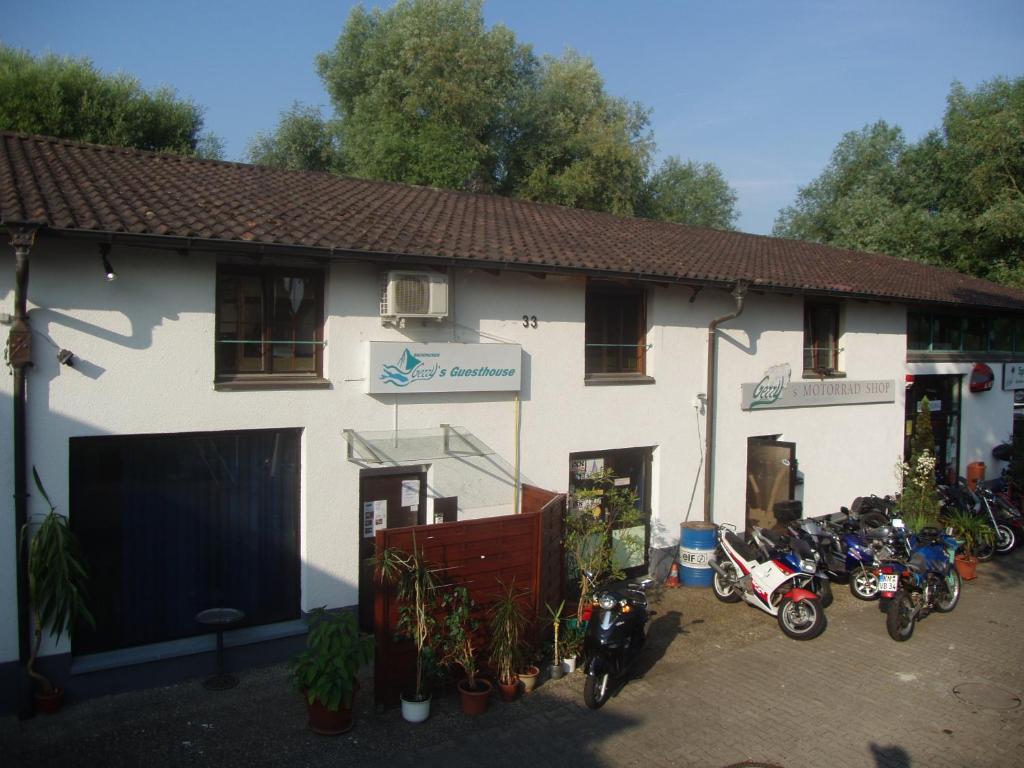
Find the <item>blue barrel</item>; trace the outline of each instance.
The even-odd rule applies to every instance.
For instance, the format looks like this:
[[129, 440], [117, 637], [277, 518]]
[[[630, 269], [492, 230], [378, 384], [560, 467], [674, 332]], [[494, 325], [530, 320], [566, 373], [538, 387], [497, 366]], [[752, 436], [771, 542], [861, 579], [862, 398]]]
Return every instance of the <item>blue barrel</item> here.
[[691, 522], [681, 524], [681, 535], [679, 551], [679, 560], [681, 572], [681, 581], [684, 586], [707, 587], [712, 585], [713, 573], [708, 562], [716, 548], [715, 529], [713, 524], [704, 522]]

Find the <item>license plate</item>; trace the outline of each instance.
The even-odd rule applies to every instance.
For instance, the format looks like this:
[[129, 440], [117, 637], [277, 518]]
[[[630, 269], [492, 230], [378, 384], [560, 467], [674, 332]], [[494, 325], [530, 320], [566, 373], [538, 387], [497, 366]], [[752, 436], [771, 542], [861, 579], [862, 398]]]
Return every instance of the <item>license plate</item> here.
[[884, 592], [895, 592], [898, 588], [898, 574], [881, 574], [879, 577], [879, 591]]

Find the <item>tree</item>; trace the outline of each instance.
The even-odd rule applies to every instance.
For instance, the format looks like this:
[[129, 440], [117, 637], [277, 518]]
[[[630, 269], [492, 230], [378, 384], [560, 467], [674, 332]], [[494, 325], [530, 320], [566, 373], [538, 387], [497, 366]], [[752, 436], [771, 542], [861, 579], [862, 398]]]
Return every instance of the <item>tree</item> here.
[[941, 127], [908, 146], [899, 128], [880, 121], [843, 137], [822, 174], [799, 191], [795, 203], [779, 212], [773, 234], [865, 250], [873, 250], [954, 268], [966, 273], [1024, 287], [1024, 77], [1011, 80], [997, 78], [970, 91], [957, 82], [952, 85]]
[[87, 59], [77, 59], [48, 55], [40, 58], [0, 44], [0, 129], [53, 136], [67, 139], [216, 158], [223, 155], [223, 142], [213, 134], [202, 134], [203, 110], [190, 101], [179, 99], [172, 88], [144, 91], [137, 79], [126, 74], [104, 75]]
[[341, 151], [338, 125], [332, 121], [324, 120], [319, 108], [304, 106], [296, 102], [290, 109], [282, 113], [276, 129], [271, 133], [259, 133], [250, 142], [247, 152], [249, 162], [294, 170], [331, 171], [340, 172], [344, 167]]
[[504, 186], [513, 195], [522, 198], [626, 215], [633, 214], [642, 191], [653, 145], [648, 129], [650, 112], [639, 104], [609, 96], [592, 60], [570, 50], [559, 58], [545, 57], [541, 64], [534, 88], [527, 92], [516, 130], [517, 139], [511, 143], [509, 156], [504, 166], [510, 172]]
[[502, 156], [511, 134], [512, 116], [519, 93], [529, 84], [536, 62], [528, 46], [519, 44], [510, 30], [500, 25], [485, 29], [480, 0], [402, 0], [388, 10], [369, 12], [358, 6], [351, 13], [333, 51], [317, 56], [317, 68], [337, 110], [344, 157], [351, 173], [361, 176], [459, 189], [491, 190], [502, 173]]
[[674, 156], [669, 156], [647, 181], [644, 196], [638, 210], [639, 215], [683, 224], [729, 230], [734, 229], [738, 214], [736, 208], [737, 196], [719, 169], [713, 163], [685, 162]]

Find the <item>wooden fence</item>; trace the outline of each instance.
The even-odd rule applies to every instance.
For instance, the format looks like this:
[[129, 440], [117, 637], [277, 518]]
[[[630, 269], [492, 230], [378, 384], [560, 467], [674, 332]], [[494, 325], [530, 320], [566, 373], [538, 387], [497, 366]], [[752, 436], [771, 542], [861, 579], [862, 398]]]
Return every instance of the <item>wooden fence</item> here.
[[[440, 583], [466, 586], [473, 600], [485, 607], [492, 602], [503, 584], [515, 583], [516, 589], [525, 591], [524, 606], [531, 620], [529, 640], [536, 641], [541, 628], [545, 602], [555, 605], [560, 600], [563, 586], [562, 521], [565, 505], [564, 495], [524, 486], [523, 513], [477, 520], [380, 530], [376, 533], [375, 546], [377, 554], [390, 547], [409, 552], [415, 547], [436, 570]], [[415, 648], [409, 639], [396, 639], [398, 608], [393, 589], [376, 583], [374, 609], [375, 645], [375, 702], [379, 705], [396, 705], [402, 691], [410, 688], [415, 674]], [[486, 650], [482, 650], [480, 661], [486, 663]]]

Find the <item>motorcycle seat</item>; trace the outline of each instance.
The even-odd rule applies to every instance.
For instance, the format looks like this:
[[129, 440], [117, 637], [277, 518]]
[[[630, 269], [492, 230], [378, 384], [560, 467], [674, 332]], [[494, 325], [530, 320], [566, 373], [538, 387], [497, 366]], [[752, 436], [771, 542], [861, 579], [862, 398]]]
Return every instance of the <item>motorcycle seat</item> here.
[[725, 531], [725, 537], [729, 544], [746, 560], [753, 561], [758, 559], [758, 553], [753, 550], [739, 535], [732, 531]]

